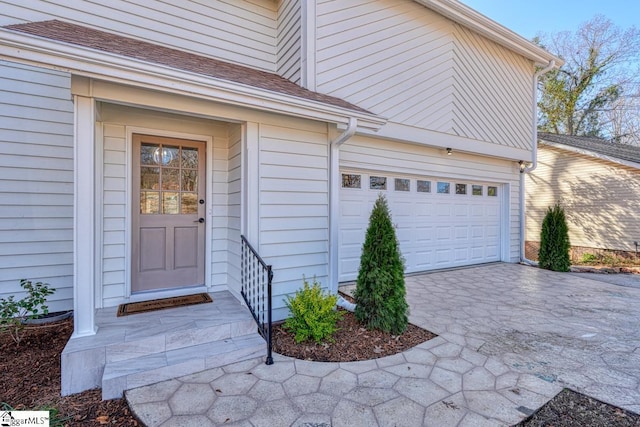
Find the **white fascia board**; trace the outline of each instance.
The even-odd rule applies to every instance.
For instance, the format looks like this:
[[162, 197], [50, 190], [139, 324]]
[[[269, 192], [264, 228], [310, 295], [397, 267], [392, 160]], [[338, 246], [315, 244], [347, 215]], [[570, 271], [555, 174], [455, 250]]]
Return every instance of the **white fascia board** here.
[[599, 153], [589, 150], [549, 141], [544, 140], [540, 140], [540, 145], [545, 146], [549, 146], [554, 147], [558, 149], [567, 151], [588, 156], [625, 166], [637, 169], [640, 169], [640, 163], [630, 161], [607, 155]]
[[412, 144], [441, 148], [451, 148], [454, 153], [457, 151], [517, 161], [530, 159], [532, 154], [532, 150], [506, 146], [489, 142], [471, 139], [451, 134], [429, 130], [391, 122], [389, 122], [376, 132], [367, 131], [359, 132], [365, 135]]
[[500, 24], [483, 15], [471, 8], [456, 0], [414, 0], [419, 3], [464, 26], [513, 51], [533, 61], [538, 64], [547, 65], [551, 60], [555, 61], [556, 67], [562, 66], [564, 61], [512, 31]]
[[8, 30], [0, 28], [0, 58], [10, 61], [23, 63], [66, 72], [76, 75], [190, 96], [265, 111], [344, 125], [348, 124], [350, 118], [357, 118], [359, 128], [376, 131], [387, 121], [378, 116], [255, 87], [143, 61], [123, 56]]

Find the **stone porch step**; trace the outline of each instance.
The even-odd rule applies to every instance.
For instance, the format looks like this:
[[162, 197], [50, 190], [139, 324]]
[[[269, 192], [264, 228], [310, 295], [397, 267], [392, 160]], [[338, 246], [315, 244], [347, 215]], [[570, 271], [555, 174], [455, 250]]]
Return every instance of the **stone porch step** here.
[[135, 388], [225, 365], [236, 362], [266, 355], [266, 344], [264, 340], [259, 334], [255, 333], [202, 344], [187, 346], [148, 355], [111, 362], [106, 364], [102, 378], [102, 397], [104, 400], [122, 397], [123, 391]]
[[227, 291], [212, 293], [213, 303], [174, 308], [122, 317], [116, 317], [116, 307], [99, 310], [96, 314], [97, 334], [89, 336], [71, 338], [62, 354], [62, 394], [66, 395], [102, 386], [104, 399], [120, 397], [124, 390], [230, 363], [241, 359], [266, 355], [266, 343], [257, 332], [257, 327], [247, 307]]

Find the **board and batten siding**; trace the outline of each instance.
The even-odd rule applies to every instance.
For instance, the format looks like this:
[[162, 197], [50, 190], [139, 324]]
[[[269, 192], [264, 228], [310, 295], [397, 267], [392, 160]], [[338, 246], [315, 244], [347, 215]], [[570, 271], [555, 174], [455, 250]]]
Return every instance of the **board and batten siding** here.
[[297, 119], [288, 119], [280, 122], [260, 123], [259, 174], [260, 178], [259, 201], [260, 233], [259, 253], [274, 269], [273, 297], [274, 319], [283, 319], [289, 314], [284, 302], [285, 295], [292, 294], [302, 286], [304, 276], [310, 281], [315, 277], [324, 288], [328, 288], [329, 237], [329, 153], [327, 124]]
[[640, 169], [597, 158], [592, 156], [541, 144], [538, 151], [538, 166], [532, 173], [527, 175], [525, 184], [526, 198], [526, 235], [528, 241], [540, 241], [541, 226], [548, 207], [559, 201], [564, 208], [569, 228], [569, 237], [572, 246], [635, 251], [634, 241], [640, 241], [640, 222], [637, 217], [640, 210]]
[[[519, 238], [519, 171], [513, 162], [492, 158], [455, 152], [453, 156], [448, 156], [444, 150], [356, 135], [340, 147], [340, 168], [346, 170], [362, 170], [372, 172], [383, 172], [399, 174], [403, 176], [411, 175], [417, 177], [439, 177], [462, 180], [470, 182], [476, 181], [499, 185], [500, 192], [508, 192], [508, 204], [501, 213], [502, 221], [508, 221], [509, 228], [508, 253], [509, 262], [518, 262], [520, 253]], [[499, 194], [502, 200], [506, 202], [503, 194]]]
[[461, 26], [412, 0], [382, 0], [378, 1], [354, 0], [341, 2], [318, 0], [316, 65], [318, 91], [342, 98], [387, 118], [391, 122], [468, 138], [471, 145], [475, 140], [524, 149], [531, 149], [532, 91], [533, 66], [532, 62]]
[[195, 118], [108, 104], [100, 104], [102, 122], [103, 146], [102, 195], [103, 199], [102, 236], [102, 301], [97, 301], [97, 306], [110, 307], [126, 301], [127, 293], [128, 252], [131, 244], [128, 240], [126, 229], [127, 219], [131, 214], [131, 201], [127, 183], [131, 166], [131, 153], [127, 141], [127, 126], [181, 133], [186, 139], [188, 134], [213, 136], [213, 181], [208, 184], [207, 195], [212, 198], [213, 208], [210, 224], [212, 239], [210, 243], [211, 253], [211, 288], [218, 291], [227, 285], [227, 277], [229, 272], [227, 250], [230, 245], [228, 228], [232, 224], [239, 229], [239, 182], [230, 183], [229, 164], [239, 163], [239, 159], [231, 160], [238, 156], [236, 142], [233, 149], [229, 146], [230, 134], [237, 142], [239, 130], [230, 133], [229, 129], [236, 129], [240, 125], [232, 125], [222, 122]]
[[271, 72], [276, 72], [277, 4], [270, 0], [185, 0], [181, 1], [113, 0], [106, 2], [87, 0], [28, 0], [0, 0], [0, 25], [58, 19], [182, 50], [188, 51]]
[[301, 78], [301, 2], [294, 0], [282, 0], [279, 5], [278, 16], [277, 39], [277, 74], [297, 84], [300, 84]]
[[15, 295], [18, 300], [25, 296], [18, 282], [23, 279], [48, 283], [57, 291], [48, 298], [50, 311], [73, 309], [73, 107], [69, 90], [70, 76], [65, 73], [0, 61], [0, 129], [0, 297]]

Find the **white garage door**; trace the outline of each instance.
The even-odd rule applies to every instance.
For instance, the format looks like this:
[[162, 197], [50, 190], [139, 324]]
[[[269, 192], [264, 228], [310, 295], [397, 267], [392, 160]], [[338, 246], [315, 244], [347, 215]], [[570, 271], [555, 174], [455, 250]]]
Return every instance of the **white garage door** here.
[[501, 186], [480, 181], [464, 181], [433, 177], [413, 177], [383, 173], [346, 172], [342, 172], [342, 182], [340, 206], [339, 265], [339, 281], [355, 280], [359, 267], [360, 254], [373, 204], [380, 193], [384, 194], [387, 198], [405, 264], [405, 273], [500, 261]]

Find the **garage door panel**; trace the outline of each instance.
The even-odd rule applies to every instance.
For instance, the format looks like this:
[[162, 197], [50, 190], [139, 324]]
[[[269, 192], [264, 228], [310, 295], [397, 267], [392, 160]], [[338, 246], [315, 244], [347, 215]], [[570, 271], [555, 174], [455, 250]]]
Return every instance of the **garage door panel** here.
[[469, 227], [465, 225], [460, 225], [462, 226], [458, 226], [454, 227], [454, 235], [456, 240], [468, 240], [469, 236]]
[[[379, 172], [366, 173], [361, 172], [361, 188], [341, 188], [339, 248], [339, 281], [355, 280], [359, 266], [359, 258], [373, 204], [380, 193], [386, 195], [407, 273], [442, 268], [475, 264], [500, 260], [500, 224], [501, 202], [499, 198], [490, 196], [483, 190], [481, 195], [472, 193], [473, 186], [486, 189], [489, 184], [479, 181], [466, 183], [467, 194], [455, 194], [456, 184], [463, 184], [446, 178], [408, 177]], [[369, 175], [386, 178], [387, 190], [369, 189]], [[395, 178], [410, 179], [409, 191], [395, 191]], [[451, 194], [437, 193], [437, 182], [450, 182]], [[430, 181], [430, 191], [418, 192], [417, 180]]]

